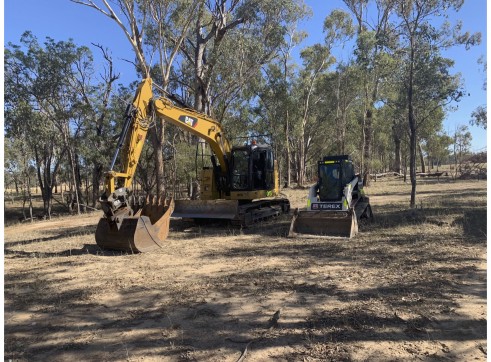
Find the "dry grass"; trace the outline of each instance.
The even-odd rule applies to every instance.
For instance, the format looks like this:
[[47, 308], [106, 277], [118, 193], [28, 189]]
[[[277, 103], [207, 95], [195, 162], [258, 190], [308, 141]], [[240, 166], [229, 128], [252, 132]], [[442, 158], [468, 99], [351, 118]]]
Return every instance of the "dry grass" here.
[[[222, 226], [202, 227], [174, 221], [166, 249], [155, 253], [135, 255], [101, 251], [95, 244], [93, 235], [99, 214], [7, 227], [5, 234], [5, 358], [19, 361], [36, 360], [71, 361], [75, 359], [90, 360], [200, 361], [237, 360], [249, 340], [247, 361], [282, 360], [294, 361], [435, 360], [486, 360], [486, 183], [481, 181], [435, 183], [428, 181], [419, 185], [418, 210], [407, 211], [409, 185], [393, 180], [374, 183], [368, 190], [376, 217], [374, 223], [361, 225], [361, 232], [354, 240], [286, 238], [290, 219], [287, 215], [243, 230]], [[285, 190], [294, 208], [303, 206], [307, 190]], [[270, 329], [271, 317], [276, 310], [282, 310], [278, 326]]]

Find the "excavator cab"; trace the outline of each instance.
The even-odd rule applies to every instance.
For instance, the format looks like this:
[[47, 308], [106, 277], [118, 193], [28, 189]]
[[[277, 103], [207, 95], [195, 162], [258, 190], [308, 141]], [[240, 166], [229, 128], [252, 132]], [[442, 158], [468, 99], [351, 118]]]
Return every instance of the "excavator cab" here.
[[252, 144], [239, 147], [234, 147], [232, 151], [232, 155], [230, 172], [231, 186], [231, 191], [242, 191], [271, 190], [274, 188], [274, 162], [273, 153], [271, 147], [267, 145], [260, 145]]
[[232, 147], [230, 155], [227, 159], [227, 166], [228, 172], [223, 173], [212, 156], [213, 168], [203, 168], [201, 178], [201, 191], [200, 200], [176, 200], [173, 217], [198, 220], [228, 220], [234, 225], [246, 226], [261, 220], [289, 212], [290, 204], [288, 199], [277, 197], [279, 193], [278, 171], [271, 146], [264, 144], [258, 144], [253, 141], [249, 144]]

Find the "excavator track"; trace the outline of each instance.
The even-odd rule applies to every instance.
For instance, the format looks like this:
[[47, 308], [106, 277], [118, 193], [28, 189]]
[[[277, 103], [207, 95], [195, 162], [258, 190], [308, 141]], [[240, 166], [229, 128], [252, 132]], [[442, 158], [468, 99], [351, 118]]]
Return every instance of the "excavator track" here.
[[280, 198], [272, 199], [254, 201], [250, 203], [239, 206], [239, 211], [236, 219], [232, 220], [232, 225], [239, 227], [246, 227], [260, 221], [279, 216], [284, 213], [288, 213], [290, 209], [290, 204], [288, 199]]
[[233, 226], [242, 227], [246, 227], [259, 221], [278, 216], [283, 213], [288, 213], [290, 209], [289, 199], [283, 198], [270, 199], [258, 200], [243, 204], [240, 204], [238, 200], [176, 200], [175, 208], [172, 217], [199, 220], [229, 220]]

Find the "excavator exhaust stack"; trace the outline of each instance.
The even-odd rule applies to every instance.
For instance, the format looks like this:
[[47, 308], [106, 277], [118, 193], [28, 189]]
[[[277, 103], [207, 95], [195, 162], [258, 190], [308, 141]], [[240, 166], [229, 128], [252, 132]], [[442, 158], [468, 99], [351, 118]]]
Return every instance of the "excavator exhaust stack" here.
[[159, 199], [152, 197], [148, 197], [144, 206], [135, 210], [128, 206], [119, 209], [114, 216], [110, 218], [106, 217], [101, 218], [96, 229], [96, 239], [97, 245], [103, 249], [117, 250], [124, 251], [131, 253], [148, 252], [162, 248], [169, 232], [170, 222], [170, 217], [174, 208], [174, 203], [173, 199], [167, 200], [163, 197]]

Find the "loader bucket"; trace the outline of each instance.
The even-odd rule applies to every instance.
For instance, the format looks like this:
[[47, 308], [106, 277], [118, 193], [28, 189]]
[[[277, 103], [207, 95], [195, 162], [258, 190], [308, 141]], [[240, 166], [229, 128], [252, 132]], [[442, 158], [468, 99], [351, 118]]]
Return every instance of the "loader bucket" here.
[[135, 253], [152, 251], [163, 247], [169, 232], [170, 222], [170, 217], [174, 208], [174, 199], [166, 200], [162, 197], [159, 201], [149, 197], [145, 206], [137, 211], [133, 216], [124, 216], [114, 221], [104, 218], [100, 220], [96, 230], [96, 241], [99, 247], [106, 249], [118, 250]]
[[308, 211], [304, 210], [300, 211], [296, 209], [290, 226], [289, 237], [304, 236], [328, 236], [350, 238], [354, 236], [358, 233], [358, 224], [356, 214], [351, 210], [344, 212], [314, 211]]

